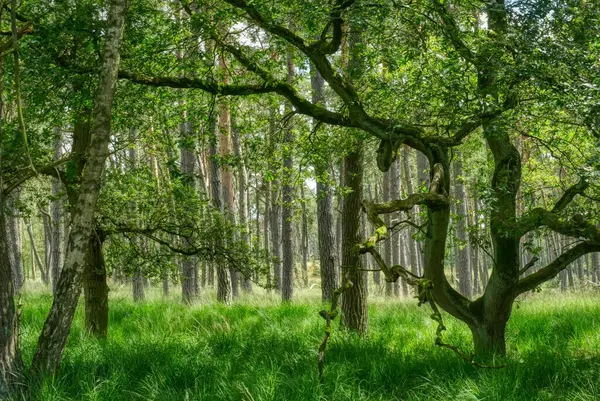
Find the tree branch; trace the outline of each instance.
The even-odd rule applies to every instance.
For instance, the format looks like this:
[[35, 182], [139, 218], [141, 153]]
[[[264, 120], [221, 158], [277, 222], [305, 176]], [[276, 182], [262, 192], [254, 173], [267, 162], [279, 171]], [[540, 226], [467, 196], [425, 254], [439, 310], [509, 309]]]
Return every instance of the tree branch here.
[[579, 182], [568, 188], [550, 211], [540, 207], [532, 209], [523, 215], [517, 223], [517, 233], [521, 237], [531, 231], [545, 226], [555, 231], [568, 236], [585, 238], [590, 241], [600, 243], [600, 232], [596, 226], [588, 222], [583, 216], [578, 214], [571, 217], [571, 221], [567, 222], [559, 218], [559, 214], [572, 202], [576, 195], [583, 195], [589, 184], [583, 177]]
[[13, 191], [25, 182], [38, 174], [50, 175], [61, 179], [61, 174], [57, 171], [57, 167], [61, 165], [71, 159], [71, 154], [60, 159], [51, 162], [45, 165], [39, 166], [35, 166], [35, 170], [29, 169], [13, 179], [3, 190], [5, 196], [7, 196]]
[[535, 265], [535, 264], [539, 259], [539, 257], [535, 256], [520, 270], [518, 276], [520, 276], [522, 275], [528, 270]]
[[600, 251], [600, 244], [592, 244], [587, 242], [583, 242], [566, 251], [545, 267], [530, 275], [520, 280], [517, 285], [517, 293], [522, 293], [533, 289], [556, 276], [556, 275], [569, 266], [569, 264], [576, 260], [580, 257], [588, 253]]

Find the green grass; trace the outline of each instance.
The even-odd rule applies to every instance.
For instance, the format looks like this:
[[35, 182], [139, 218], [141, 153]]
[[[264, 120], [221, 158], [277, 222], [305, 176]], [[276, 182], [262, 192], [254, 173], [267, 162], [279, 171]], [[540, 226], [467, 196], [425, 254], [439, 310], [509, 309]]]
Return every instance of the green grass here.
[[[187, 308], [173, 299], [162, 301], [158, 295], [143, 304], [134, 304], [122, 289], [111, 293], [109, 338], [101, 341], [86, 337], [82, 329], [83, 310], [78, 310], [60, 372], [55, 378], [37, 385], [32, 397], [41, 400], [343, 400], [600, 400], [600, 297], [591, 295], [561, 296], [554, 293], [538, 295], [519, 303], [508, 328], [509, 362], [507, 369], [483, 370], [467, 365], [450, 351], [433, 346], [435, 323], [429, 319], [429, 309], [416, 307], [413, 301], [387, 301], [375, 298], [370, 307], [370, 335], [364, 339], [335, 330], [327, 350], [324, 385], [319, 384], [317, 372], [317, 349], [322, 337], [323, 322], [317, 313], [321, 305], [306, 294], [293, 305], [279, 305], [276, 297], [256, 296], [227, 307], [210, 302]], [[50, 296], [31, 291], [23, 297], [22, 346], [27, 361], [31, 360], [36, 341], [51, 301]], [[444, 338], [468, 351], [471, 337], [463, 325], [446, 316], [448, 330]], [[214, 296], [207, 293], [204, 302]]]

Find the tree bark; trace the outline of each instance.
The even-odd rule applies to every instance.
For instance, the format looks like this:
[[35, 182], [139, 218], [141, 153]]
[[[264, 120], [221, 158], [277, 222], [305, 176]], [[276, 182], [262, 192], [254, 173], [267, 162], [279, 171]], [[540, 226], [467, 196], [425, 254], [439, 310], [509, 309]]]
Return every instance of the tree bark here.
[[[246, 203], [247, 188], [246, 184], [247, 180], [247, 173], [244, 159], [243, 157], [239, 131], [232, 122], [234, 126], [232, 130], [233, 136], [233, 146], [238, 165], [238, 207], [239, 225], [242, 230], [241, 235], [241, 240], [250, 250], [250, 236], [248, 222], [248, 210], [249, 204]], [[249, 272], [247, 277], [242, 277], [243, 290], [248, 293], [252, 293], [252, 281]]]
[[[182, 145], [180, 151], [180, 159], [181, 157], [180, 170], [183, 183], [188, 191], [191, 193], [196, 191], [195, 172], [195, 164], [196, 159], [195, 154], [195, 142], [193, 139], [191, 124], [187, 119], [187, 115], [184, 114], [184, 121], [180, 127], [180, 131], [182, 139]], [[186, 304], [192, 304], [196, 299], [196, 286], [197, 264], [194, 256], [183, 256], [181, 263], [181, 275], [182, 301]], [[181, 243], [184, 248], [191, 245], [187, 238], [183, 238]]]
[[265, 191], [264, 195], [264, 199], [265, 207], [264, 205], [263, 224], [263, 247], [267, 253], [267, 257], [265, 261], [266, 278], [267, 290], [270, 293], [273, 287], [273, 278], [271, 268], [271, 252], [269, 252], [269, 223], [271, 218], [270, 205], [270, 188], [271, 184], [268, 180], [264, 180], [264, 185]]
[[366, 272], [362, 271], [361, 258], [355, 246], [362, 241], [360, 218], [363, 195], [363, 175], [364, 171], [363, 162], [363, 144], [358, 144], [351, 154], [344, 158], [344, 185], [350, 192], [343, 197], [342, 206], [342, 263], [344, 275], [343, 282], [352, 282], [352, 287], [347, 289], [342, 295], [341, 306], [342, 315], [341, 320], [341, 325], [364, 336], [368, 331], [367, 291], [366, 284]]
[[[14, 391], [20, 381], [23, 370], [23, 362], [19, 346], [19, 316], [14, 304], [15, 282], [13, 275], [14, 269], [11, 263], [11, 253], [9, 247], [9, 231], [7, 225], [7, 204], [4, 189], [3, 171], [5, 167], [2, 159], [4, 134], [1, 120], [0, 123], [0, 398], [4, 398]], [[3, 86], [0, 81], [0, 116], [4, 116]], [[0, 76], [3, 71], [3, 67], [0, 63]]]
[[104, 234], [99, 227], [95, 227], [90, 237], [84, 275], [85, 324], [86, 332], [98, 338], [103, 338], [107, 336], [108, 326], [108, 318], [109, 314], [107, 274], [103, 253], [103, 245], [105, 238]]
[[[282, 247], [280, 234], [281, 222], [281, 210], [278, 198], [279, 198], [280, 186], [279, 180], [276, 178], [279, 173], [278, 169], [275, 167], [275, 163], [271, 161], [269, 169], [271, 171], [274, 178], [271, 182], [270, 214], [271, 218], [270, 225], [272, 245], [273, 267], [273, 285], [276, 291], [280, 291], [282, 287], [281, 256]], [[272, 112], [270, 119], [270, 138], [274, 138], [275, 132], [275, 112]], [[271, 144], [273, 147], [277, 145], [273, 142]]]
[[309, 254], [308, 225], [308, 217], [306, 205], [306, 201], [304, 191], [304, 183], [302, 183], [300, 189], [300, 195], [302, 202], [302, 212], [301, 221], [302, 225], [301, 230], [301, 241], [302, 263], [302, 280], [304, 287], [308, 287], [308, 258]]
[[[410, 269], [413, 274], [418, 275], [419, 273], [419, 266], [417, 244], [413, 237], [414, 233], [414, 228], [410, 225], [407, 230], [407, 244], [409, 252], [410, 262]], [[404, 172], [405, 176], [406, 190], [408, 194], [414, 193], [411, 174], [413, 168], [411, 168], [410, 155], [410, 149], [405, 146], [403, 153]], [[407, 218], [412, 218], [411, 214], [407, 213]]]
[[[6, 219], [7, 215], [5, 211], [6, 205], [3, 191], [1, 155], [1, 148], [0, 151], [0, 399], [12, 392], [21, 380], [21, 375], [23, 371], [23, 362], [20, 351], [19, 344], [19, 324], [18, 313], [15, 308], [14, 297], [14, 288], [13, 271], [9, 254], [9, 247], [7, 235]], [[0, 149], [2, 136], [0, 132]]]
[[[219, 117], [218, 122], [220, 155], [222, 160], [226, 160], [231, 155], [231, 114], [230, 105], [227, 99], [221, 99], [219, 106]], [[233, 187], [233, 175], [230, 167], [223, 163], [221, 166], [221, 187], [223, 204], [223, 210], [232, 225], [235, 225], [235, 211]], [[223, 303], [230, 304], [232, 298], [237, 298], [239, 290], [237, 272], [232, 266], [228, 266], [228, 274], [221, 272], [219, 276], [219, 285], [221, 286], [220, 297], [218, 292], [218, 300]], [[229, 83], [228, 69], [223, 53], [219, 57], [219, 69], [224, 75], [224, 85]]]
[[455, 249], [456, 261], [456, 269], [459, 291], [465, 296], [469, 298], [472, 296], [472, 287], [470, 258], [469, 252], [467, 232], [467, 201], [466, 194], [462, 180], [462, 163], [458, 158], [454, 160], [453, 179], [456, 199], [458, 200], [457, 211], [458, 216], [455, 223], [456, 231]]
[[[139, 263], [137, 263], [133, 266], [132, 289], [132, 293], [134, 302], [142, 302], [145, 298], [144, 273]], [[137, 139], [139, 132], [136, 128], [130, 128], [129, 134], [130, 146], [128, 150], [128, 157], [129, 167], [132, 171], [138, 168]], [[130, 203], [132, 210], [136, 208], [135, 201]]]
[[[383, 201], [387, 202], [391, 200], [391, 188], [393, 178], [392, 178], [394, 166], [393, 162], [391, 170], [384, 173], [383, 178], [382, 187], [383, 191]], [[393, 245], [393, 241], [391, 237], [384, 243], [384, 259], [387, 265], [391, 265], [393, 261], [392, 259]], [[385, 296], [389, 297], [393, 295], [393, 287], [395, 283], [390, 282], [386, 280], [385, 285]], [[386, 214], [384, 217], [384, 222], [387, 227], [391, 227], [392, 214]]]
[[[329, 172], [331, 165], [329, 158], [325, 157], [324, 160], [317, 160], [315, 164], [317, 208], [317, 223], [319, 258], [322, 299], [324, 301], [331, 301], [334, 292], [339, 286], [339, 278], [338, 271], [336, 267], [336, 244], [334, 234], [333, 201], [333, 197], [330, 182], [331, 178]], [[311, 63], [311, 73], [312, 103], [317, 104], [324, 102], [324, 95], [323, 91], [324, 79]], [[313, 120], [313, 125], [317, 123]]]
[[[51, 205], [52, 239], [51, 243], [52, 247], [51, 252], [51, 273], [53, 294], [55, 291], [63, 261], [64, 234], [63, 229], [64, 224], [63, 215], [63, 202], [59, 197], [62, 190], [62, 184], [58, 178], [52, 178], [52, 195], [54, 199]], [[57, 160], [61, 158], [63, 154], [62, 145], [62, 136], [60, 128], [55, 129], [54, 146], [54, 159]]]
[[[292, 301], [294, 286], [294, 263], [293, 226], [294, 191], [293, 180], [293, 157], [292, 150], [294, 139], [294, 134], [291, 125], [289, 125], [292, 121], [288, 120], [285, 130], [284, 141], [282, 148], [283, 152], [282, 208], [282, 214], [281, 218], [282, 222], [282, 254], [283, 258], [282, 271], [282, 301]], [[292, 84], [295, 73], [291, 52], [287, 52], [287, 80], [288, 84]], [[286, 104], [286, 113], [292, 112], [291, 105]]]
[[32, 372], [54, 373], [59, 366], [64, 348], [70, 331], [72, 321], [81, 291], [81, 281], [86, 259], [86, 253], [92, 227], [105, 161], [108, 155], [111, 113], [117, 82], [117, 75], [120, 58], [119, 50], [121, 45], [126, 5], [124, 0], [111, 0], [108, 14], [106, 34], [102, 58], [102, 65], [93, 112], [94, 118], [91, 144], [89, 148], [88, 157], [81, 181], [81, 187], [72, 217], [72, 226], [69, 236], [64, 266], [57, 284], [57, 289], [52, 306], [43, 327], [32, 363]]
[[12, 276], [14, 289], [19, 292], [25, 280], [24, 268], [23, 263], [22, 246], [21, 225], [18, 211], [15, 205], [20, 197], [20, 189], [17, 189], [6, 198], [7, 222], [7, 234], [10, 263], [13, 270]]

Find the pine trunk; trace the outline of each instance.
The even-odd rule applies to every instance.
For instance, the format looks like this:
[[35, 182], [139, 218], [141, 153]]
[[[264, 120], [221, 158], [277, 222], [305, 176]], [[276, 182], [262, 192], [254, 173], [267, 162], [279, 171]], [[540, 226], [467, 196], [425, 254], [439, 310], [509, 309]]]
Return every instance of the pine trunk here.
[[[294, 283], [294, 260], [293, 231], [293, 209], [294, 205], [293, 166], [293, 156], [292, 152], [294, 136], [289, 118], [285, 128], [284, 141], [282, 148], [283, 152], [282, 209], [282, 229], [281, 233], [282, 237], [282, 301], [291, 301], [293, 297]], [[291, 52], [287, 52], [287, 80], [288, 84], [292, 84], [295, 73]], [[292, 112], [292, 106], [286, 103], [286, 113]]]
[[[180, 130], [182, 141], [182, 145], [180, 151], [180, 171], [183, 183], [188, 191], [191, 193], [196, 191], [195, 168], [195, 143], [192, 132], [191, 123], [186, 121], [188, 116], [184, 115], [184, 123], [181, 124]], [[196, 298], [196, 284], [197, 264], [194, 256], [182, 256], [181, 271], [182, 301], [186, 304], [190, 304], [194, 302]], [[192, 245], [187, 239], [182, 239], [182, 247], [185, 248]]]
[[456, 231], [455, 247], [456, 263], [456, 270], [459, 292], [468, 298], [472, 297], [472, 286], [470, 258], [469, 251], [467, 233], [467, 201], [466, 194], [462, 180], [462, 163], [457, 158], [454, 162], [453, 176], [455, 196], [458, 201], [455, 225]]

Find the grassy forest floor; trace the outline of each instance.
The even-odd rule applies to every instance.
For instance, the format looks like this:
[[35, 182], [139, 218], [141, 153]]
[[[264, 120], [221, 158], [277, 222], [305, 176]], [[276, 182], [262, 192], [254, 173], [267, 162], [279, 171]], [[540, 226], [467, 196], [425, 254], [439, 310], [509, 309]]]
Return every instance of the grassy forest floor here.
[[[550, 291], [530, 297], [518, 303], [508, 329], [509, 363], [505, 369], [485, 370], [469, 366], [450, 351], [434, 346], [435, 323], [429, 317], [428, 308], [418, 308], [413, 300], [386, 300], [378, 297], [370, 301], [370, 334], [365, 340], [335, 330], [327, 349], [324, 384], [319, 384], [317, 369], [317, 349], [322, 337], [324, 323], [317, 313], [320, 307], [317, 290], [301, 294], [294, 304], [281, 306], [276, 296], [251, 296], [228, 308], [209, 301], [215, 294], [206, 294], [198, 306], [186, 307], [178, 302], [178, 294], [167, 300], [154, 293], [146, 303], [134, 304], [127, 289], [111, 290], [109, 338], [105, 340], [90, 339], [83, 333], [83, 311], [80, 304], [59, 375], [52, 380], [37, 384], [34, 397], [39, 400], [287, 400], [600, 400], [600, 294], [563, 295]], [[26, 361], [30, 361], [36, 341], [51, 301], [50, 294], [30, 289], [23, 296], [22, 328], [21, 341]], [[467, 350], [470, 344], [470, 334], [464, 326], [445, 315], [447, 328], [445, 340]]]

